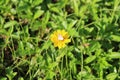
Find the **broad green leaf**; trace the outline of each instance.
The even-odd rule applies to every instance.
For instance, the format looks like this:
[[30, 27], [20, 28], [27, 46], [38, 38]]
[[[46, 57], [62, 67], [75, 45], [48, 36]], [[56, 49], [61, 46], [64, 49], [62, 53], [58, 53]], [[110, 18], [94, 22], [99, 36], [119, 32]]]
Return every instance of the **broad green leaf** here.
[[87, 6], [82, 6], [79, 11], [79, 14], [77, 14], [81, 17], [84, 17], [85, 12], [87, 8]]
[[4, 65], [0, 63], [0, 68], [1, 70], [4, 66]]
[[120, 42], [120, 36], [116, 35], [112, 35], [110, 36], [113, 41]]
[[43, 2], [43, 0], [33, 0], [32, 5], [33, 3], [33, 7], [34, 6], [38, 5]]
[[77, 72], [75, 61], [77, 60], [73, 59], [72, 59], [69, 64], [70, 67], [74, 74], [78, 73]]
[[52, 45], [51, 41], [47, 40], [49, 41], [46, 41], [43, 45], [42, 49], [41, 50], [47, 49], [46, 50], [50, 47], [51, 43]]
[[17, 21], [9, 21], [11, 22], [7, 22], [4, 26], [4, 28], [7, 28], [13, 26], [17, 24]]
[[15, 39], [19, 40], [20, 38], [19, 34], [15, 33], [16, 34], [11, 34], [11, 37]]
[[74, 10], [76, 15], [78, 15], [79, 9], [78, 8], [78, 4], [77, 0], [73, 0], [73, 4]]
[[14, 3], [18, 3], [18, 0], [10, 0]]
[[110, 52], [112, 53], [108, 55], [108, 57], [113, 58], [120, 58], [120, 52]]
[[91, 28], [86, 27], [85, 30], [88, 30], [86, 31], [90, 33], [95, 29], [93, 27]]
[[75, 58], [72, 52], [68, 52], [67, 55], [69, 57], [72, 59], [76, 59]]
[[66, 6], [69, 0], [61, 0], [60, 4], [58, 5], [60, 8], [64, 8], [65, 6], [65, 4]]
[[95, 60], [96, 58], [96, 56], [91, 56], [85, 59], [85, 63], [87, 64]]
[[54, 63], [50, 63], [48, 67], [50, 69], [54, 69], [58, 64], [58, 62], [52, 62]]
[[100, 48], [100, 46], [99, 42], [94, 41], [90, 43], [89, 50], [90, 52], [94, 52], [96, 50]]
[[45, 15], [45, 22], [46, 24], [49, 20], [50, 16], [50, 12], [48, 10]]
[[11, 9], [11, 13], [15, 15], [16, 14], [16, 10], [15, 9]]
[[7, 67], [9, 68], [6, 68], [6, 74], [7, 72], [6, 76], [7, 76], [9, 80], [13, 80], [13, 79], [17, 74], [17, 72], [13, 72], [12, 68], [11, 67]]
[[50, 3], [47, 5], [50, 11], [54, 12], [59, 14], [60, 13], [60, 9], [62, 9], [57, 5], [55, 5], [51, 3]]
[[45, 14], [43, 19], [41, 20], [43, 20], [42, 23], [42, 27], [45, 28], [46, 28], [46, 24], [48, 23], [50, 16], [50, 12], [48, 10]]
[[56, 13], [60, 13], [60, 9], [56, 7], [51, 7], [50, 10]]
[[91, 73], [91, 67], [87, 66], [84, 66], [86, 70], [90, 73]]
[[13, 28], [15, 27], [11, 26], [9, 29], [8, 33], [9, 32], [10, 35], [13, 31]]
[[47, 71], [46, 75], [46, 79], [44, 80], [49, 80], [53, 79], [53, 78], [55, 74], [52, 70], [50, 71], [51, 70]]
[[40, 80], [44, 80], [41, 78], [37, 79]]
[[39, 10], [37, 11], [36, 11], [34, 15], [34, 19], [36, 19], [40, 17], [44, 12], [45, 11]]
[[64, 28], [68, 28], [67, 23], [66, 21], [62, 21], [62, 26], [64, 26]]
[[15, 55], [21, 56], [25, 55], [24, 45], [22, 41], [19, 41], [18, 49], [17, 50], [17, 54]]
[[77, 20], [73, 20], [73, 22], [72, 20], [68, 26], [68, 28], [72, 28], [77, 22]]
[[7, 78], [5, 77], [0, 77], [0, 80], [7, 80]]
[[5, 20], [4, 19], [1, 15], [0, 17], [0, 21], [1, 27], [3, 25]]
[[7, 35], [9, 35], [5, 29], [0, 29], [0, 34]]
[[[34, 21], [33, 26], [30, 27], [30, 28], [33, 31], [40, 29], [41, 26], [41, 21], [38, 21], [38, 20]], [[34, 26], [34, 27], [33, 27]]]
[[118, 74], [116, 73], [111, 73], [107, 75], [106, 78], [108, 80], [115, 80], [117, 78]]
[[101, 68], [107, 68], [111, 66], [107, 61], [105, 57], [103, 57], [98, 60], [100, 64]]
[[68, 31], [69, 35], [73, 37], [74, 36], [75, 37], [79, 37], [79, 33], [77, 32], [75, 28], [70, 28], [72, 29], [68, 29]]
[[23, 77], [19, 77], [18, 80], [24, 80], [24, 78]]

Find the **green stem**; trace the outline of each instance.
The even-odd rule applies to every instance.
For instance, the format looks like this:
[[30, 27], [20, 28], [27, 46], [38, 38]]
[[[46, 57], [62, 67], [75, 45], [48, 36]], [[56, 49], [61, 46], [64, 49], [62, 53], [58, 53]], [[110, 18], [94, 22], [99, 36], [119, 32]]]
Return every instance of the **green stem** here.
[[[81, 74], [83, 72], [83, 53], [81, 53]], [[81, 79], [79, 80], [82, 80], [82, 75], [81, 75]]]
[[99, 72], [100, 78], [102, 80], [103, 78], [103, 70], [100, 66], [100, 74]]

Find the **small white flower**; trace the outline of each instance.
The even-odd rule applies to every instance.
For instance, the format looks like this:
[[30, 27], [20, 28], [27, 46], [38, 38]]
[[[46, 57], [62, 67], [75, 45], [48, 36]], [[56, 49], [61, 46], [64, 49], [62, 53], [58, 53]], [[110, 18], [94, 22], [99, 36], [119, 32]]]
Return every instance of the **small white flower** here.
[[64, 40], [63, 36], [60, 34], [58, 36], [58, 40]]

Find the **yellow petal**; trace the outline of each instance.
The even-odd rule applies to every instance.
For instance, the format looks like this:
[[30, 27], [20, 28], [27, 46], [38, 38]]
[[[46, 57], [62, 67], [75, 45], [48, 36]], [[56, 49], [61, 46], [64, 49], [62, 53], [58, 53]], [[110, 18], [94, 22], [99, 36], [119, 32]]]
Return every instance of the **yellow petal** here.
[[64, 43], [67, 43], [71, 41], [70, 39], [66, 39], [65, 38]]

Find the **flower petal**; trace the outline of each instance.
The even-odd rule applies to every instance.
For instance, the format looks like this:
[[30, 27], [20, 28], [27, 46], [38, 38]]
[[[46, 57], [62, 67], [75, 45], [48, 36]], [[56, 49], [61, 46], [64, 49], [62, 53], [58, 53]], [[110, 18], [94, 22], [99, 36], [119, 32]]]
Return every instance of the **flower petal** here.
[[58, 31], [54, 31], [53, 34], [51, 34], [50, 38], [51, 40], [54, 44], [54, 46], [60, 48], [58, 49], [63, 48], [67, 45], [65, 44], [68, 43], [72, 40], [68, 39], [69, 37], [68, 32], [67, 32], [64, 30], [56, 30]]

